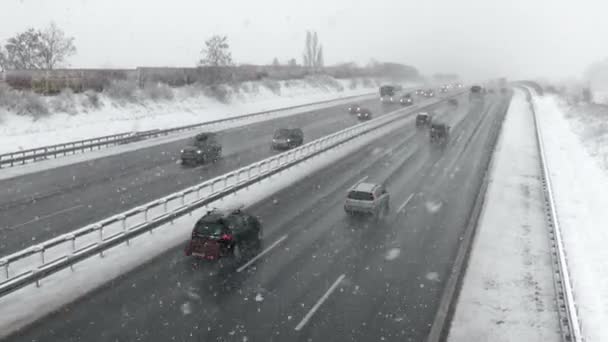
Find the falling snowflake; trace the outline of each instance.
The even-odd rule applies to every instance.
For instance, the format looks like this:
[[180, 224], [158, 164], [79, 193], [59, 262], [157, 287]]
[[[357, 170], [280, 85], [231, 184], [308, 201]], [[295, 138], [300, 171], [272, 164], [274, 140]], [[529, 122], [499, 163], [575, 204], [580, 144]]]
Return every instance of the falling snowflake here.
[[258, 293], [255, 298], [256, 303], [257, 302], [260, 302], [264, 300], [264, 299], [261, 293]]
[[392, 248], [386, 253], [385, 258], [387, 260], [393, 260], [397, 258], [400, 254], [400, 249], [398, 248]]
[[188, 302], [184, 303], [183, 303], [180, 308], [183, 315], [187, 315], [191, 313], [192, 311], [191, 304]]
[[440, 201], [427, 201], [425, 204], [425, 206], [428, 212], [433, 213], [435, 213], [440, 210], [442, 206], [442, 202]]
[[431, 272], [427, 273], [426, 276], [425, 276], [427, 280], [432, 281], [438, 282], [439, 280], [439, 276], [437, 272]]

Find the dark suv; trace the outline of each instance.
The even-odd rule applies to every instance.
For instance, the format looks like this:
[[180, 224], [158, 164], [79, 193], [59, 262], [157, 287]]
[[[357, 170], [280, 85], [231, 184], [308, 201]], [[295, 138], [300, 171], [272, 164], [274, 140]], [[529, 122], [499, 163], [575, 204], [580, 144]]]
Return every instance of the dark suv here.
[[221, 145], [217, 141], [215, 133], [200, 133], [194, 137], [192, 144], [186, 147], [181, 150], [181, 160], [183, 165], [195, 164], [201, 164], [209, 162], [215, 162], [221, 157], [222, 149]]
[[437, 143], [442, 145], [446, 144], [449, 137], [450, 130], [450, 126], [446, 124], [442, 123], [432, 123], [430, 127], [429, 135], [431, 143]]
[[366, 108], [362, 108], [357, 115], [358, 120], [361, 121], [367, 121], [372, 119], [372, 112], [368, 109]]
[[302, 130], [298, 128], [293, 129], [283, 128], [275, 130], [272, 141], [272, 148], [275, 150], [284, 150], [296, 147], [302, 145], [304, 140], [304, 135]]
[[185, 253], [188, 256], [192, 256], [207, 260], [217, 260], [223, 257], [233, 257], [238, 260], [242, 259], [245, 255], [250, 255], [260, 249], [262, 244], [262, 226], [258, 219], [254, 216], [244, 212], [240, 209], [224, 211], [215, 209], [209, 212], [199, 219], [193, 228], [190, 241], [186, 244]]
[[432, 121], [432, 118], [430, 114], [426, 112], [421, 112], [417, 114], [415, 123], [417, 128], [428, 126], [430, 126]]

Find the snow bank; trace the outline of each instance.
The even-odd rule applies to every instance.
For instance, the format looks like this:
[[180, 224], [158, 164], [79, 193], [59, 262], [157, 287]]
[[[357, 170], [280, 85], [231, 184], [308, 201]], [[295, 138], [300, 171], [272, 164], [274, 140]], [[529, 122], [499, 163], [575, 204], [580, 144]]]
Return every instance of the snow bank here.
[[608, 217], [608, 176], [605, 157], [608, 149], [599, 147], [605, 142], [607, 117], [594, 116], [590, 114], [582, 116], [567, 114], [565, 108], [561, 107], [557, 98], [550, 96], [534, 97], [534, 102], [541, 125], [556, 203], [576, 302], [586, 341], [608, 341], [608, 253], [608, 230], [606, 224]]
[[173, 127], [208, 121], [260, 111], [373, 92], [377, 89], [378, 81], [367, 79], [353, 79], [339, 80], [321, 76], [299, 80], [276, 81], [266, 80], [214, 87], [200, 87], [195, 85], [172, 89], [163, 87], [140, 89], [131, 89], [128, 85], [120, 84], [105, 93], [99, 94], [94, 93], [76, 94], [65, 92], [60, 95], [41, 99], [45, 103], [35, 105], [47, 108], [52, 114], [42, 116], [22, 115], [0, 108], [0, 153], [123, 132]]
[[516, 90], [504, 123], [494, 156], [485, 202], [449, 335], [449, 341], [558, 341], [560, 337], [552, 273], [549, 237], [544, 218], [544, 203], [540, 180], [539, 155], [536, 144], [533, 118], [523, 92]]

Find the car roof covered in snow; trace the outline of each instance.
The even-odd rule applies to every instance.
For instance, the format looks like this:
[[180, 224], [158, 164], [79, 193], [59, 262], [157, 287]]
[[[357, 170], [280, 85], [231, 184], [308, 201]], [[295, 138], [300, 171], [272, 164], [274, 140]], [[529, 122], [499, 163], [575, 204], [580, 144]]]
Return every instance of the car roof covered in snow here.
[[378, 184], [368, 183], [363, 182], [358, 184], [352, 189], [352, 190], [364, 192], [372, 192], [374, 188], [378, 186]]

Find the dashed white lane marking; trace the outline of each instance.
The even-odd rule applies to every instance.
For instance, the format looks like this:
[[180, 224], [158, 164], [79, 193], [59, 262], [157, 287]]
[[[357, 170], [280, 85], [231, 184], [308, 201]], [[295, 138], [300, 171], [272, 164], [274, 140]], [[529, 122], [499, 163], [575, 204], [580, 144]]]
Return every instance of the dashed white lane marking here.
[[301, 330], [308, 322], [319, 308], [329, 297], [332, 293], [337, 288], [341, 281], [345, 278], [345, 274], [341, 274], [337, 279], [321, 298], [320, 298], [295, 328], [296, 332], [297, 331]]
[[75, 206], [57, 211], [50, 214], [44, 215], [16, 225], [6, 228], [8, 230], [13, 230], [20, 227], [36, 222], [56, 216], [64, 213], [78, 209], [84, 206], [85, 205], [81, 204]]
[[414, 195], [414, 193], [412, 193], [401, 205], [398, 209], [397, 213], [398, 212], [401, 212], [407, 205], [413, 197]]
[[286, 234], [280, 238], [260, 253], [243, 265], [237, 269], [237, 272], [241, 272], [255, 262], [260, 258], [266, 254], [271, 250], [274, 248], [288, 237], [288, 235]]

